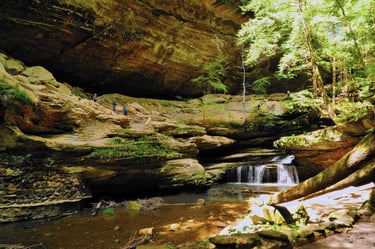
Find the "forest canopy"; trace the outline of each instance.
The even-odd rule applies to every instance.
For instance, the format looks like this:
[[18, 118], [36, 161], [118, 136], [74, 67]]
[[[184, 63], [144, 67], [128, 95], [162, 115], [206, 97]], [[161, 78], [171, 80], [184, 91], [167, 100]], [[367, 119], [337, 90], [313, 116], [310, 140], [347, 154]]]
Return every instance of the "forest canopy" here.
[[325, 94], [324, 83], [332, 83], [332, 87], [335, 87], [336, 82], [353, 83], [354, 81], [369, 85], [368, 81], [356, 81], [356, 78], [368, 79], [375, 76], [375, 1], [359, 0], [242, 0], [242, 10], [253, 15], [241, 28], [238, 33], [237, 41], [239, 45], [243, 46], [245, 53], [245, 64], [249, 67], [254, 67], [263, 61], [273, 58], [280, 58], [275, 76], [280, 79], [287, 78], [293, 78], [299, 75], [307, 75], [311, 80], [315, 95], [323, 95], [324, 102], [328, 105], [328, 98]]

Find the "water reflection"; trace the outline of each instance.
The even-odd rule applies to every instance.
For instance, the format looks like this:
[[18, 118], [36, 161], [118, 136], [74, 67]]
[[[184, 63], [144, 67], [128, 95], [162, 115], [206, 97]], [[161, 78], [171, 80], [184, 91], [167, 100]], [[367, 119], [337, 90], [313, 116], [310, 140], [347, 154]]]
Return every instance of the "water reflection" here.
[[[119, 249], [128, 242], [131, 237], [143, 228], [154, 227], [158, 234], [149, 243], [156, 244], [165, 244], [176, 245], [191, 241], [204, 239], [218, 232], [231, 221], [242, 217], [247, 213], [248, 205], [244, 197], [238, 198], [238, 194], [222, 194], [213, 190], [202, 193], [184, 194], [163, 197], [165, 204], [160, 209], [144, 212], [130, 212], [123, 209], [115, 209], [114, 216], [107, 216], [100, 212], [95, 216], [91, 216], [91, 209], [82, 210], [80, 213], [53, 221], [43, 220], [0, 225], [0, 244], [14, 244], [21, 243], [28, 246], [42, 243], [45, 248], [61, 249], [84, 248], [97, 249], [101, 248], [112, 249]], [[196, 206], [196, 201], [201, 198], [206, 200], [206, 206]], [[178, 229], [170, 231], [171, 224], [178, 224]]]

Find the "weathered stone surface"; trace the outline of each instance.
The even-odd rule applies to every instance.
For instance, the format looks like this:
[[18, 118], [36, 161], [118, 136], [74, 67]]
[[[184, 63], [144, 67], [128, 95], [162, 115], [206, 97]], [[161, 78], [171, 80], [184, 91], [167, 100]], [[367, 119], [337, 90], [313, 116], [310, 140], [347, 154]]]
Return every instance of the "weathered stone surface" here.
[[[300, 171], [313, 175], [334, 164], [354, 147], [366, 133], [370, 129], [375, 126], [375, 120], [373, 115], [369, 111], [368, 115], [359, 120], [345, 123], [335, 126], [328, 127], [324, 129], [317, 130], [300, 136], [295, 140], [291, 139], [283, 145], [278, 147], [288, 151], [292, 154], [296, 156], [296, 164], [298, 164], [302, 170]], [[303, 139], [302, 142], [299, 138]]]
[[[259, 152], [245, 151], [237, 156], [222, 156], [221, 152], [228, 150], [257, 145], [250, 142], [260, 134], [271, 140], [275, 134], [275, 130], [264, 130], [248, 129], [242, 126], [244, 112], [241, 108], [241, 99], [236, 96], [226, 95], [214, 95], [204, 96], [211, 101], [204, 107], [201, 99], [185, 101], [172, 101], [136, 98], [118, 94], [99, 95], [96, 103], [91, 100], [92, 96], [67, 84], [58, 82], [50, 72], [40, 67], [28, 67], [0, 53], [0, 82], [6, 93], [0, 96], [0, 166], [6, 169], [1, 171], [4, 176], [1, 183], [12, 191], [25, 187], [17, 181], [14, 183], [9, 180], [9, 169], [23, 164], [22, 155], [28, 155], [29, 165], [33, 165], [35, 172], [46, 174], [51, 171], [37, 171], [36, 166], [44, 166], [63, 174], [80, 176], [93, 195], [99, 197], [107, 194], [137, 197], [144, 195], [157, 194], [161, 190], [166, 191], [198, 187], [205, 188], [211, 184], [220, 180], [226, 169], [237, 166], [244, 160], [259, 156]], [[215, 162], [226, 162], [207, 165], [207, 170], [198, 160], [199, 156], [218, 157]], [[259, 97], [247, 96], [245, 106], [249, 112], [255, 111], [254, 103], [260, 102]], [[30, 101], [25, 103], [13, 94], [16, 90], [30, 97]], [[125, 117], [120, 109], [126, 103], [129, 107], [129, 115]], [[212, 133], [216, 129], [226, 130], [225, 135], [218, 136]], [[118, 108], [113, 112], [111, 101], [117, 98]], [[272, 106], [264, 106], [263, 112], [273, 111]], [[278, 123], [278, 131], [282, 131], [282, 123]], [[65, 195], [67, 201], [75, 195]], [[48, 200], [56, 200], [49, 194]], [[203, 119], [203, 112], [209, 114]], [[11, 159], [4, 164], [6, 157]], [[283, 116], [288, 117], [286, 109]], [[263, 150], [260, 154], [269, 153]], [[18, 65], [15, 71], [13, 65]], [[49, 176], [45, 175], [47, 183]]]
[[214, 136], [205, 135], [201, 136], [193, 137], [189, 140], [194, 143], [195, 143], [200, 151], [204, 151], [217, 148], [228, 145], [234, 144], [236, 141], [232, 139], [230, 139], [226, 137], [218, 136]]
[[[31, 158], [20, 156], [18, 158], [18, 165], [11, 161], [16, 158], [5, 158], [2, 154], [0, 166], [0, 223], [43, 218], [48, 217], [58, 216], [64, 213], [68, 213], [72, 212], [78, 208], [81, 201], [92, 197], [89, 190], [78, 174], [68, 174], [59, 170], [41, 166], [37, 167], [31, 165]], [[11, 164], [14, 167], [6, 167]]]
[[154, 128], [158, 130], [159, 132], [168, 136], [179, 137], [191, 137], [198, 136], [206, 134], [206, 131], [204, 127], [195, 125], [196, 126], [190, 125], [180, 124], [173, 122], [160, 122], [154, 121], [153, 124]]
[[[175, 97], [179, 95], [192, 95], [201, 94], [199, 88], [190, 86], [190, 79], [199, 75], [203, 66], [214, 61], [220, 53], [227, 56], [230, 67], [228, 79], [239, 73], [240, 57], [239, 49], [235, 45], [234, 37], [240, 25], [245, 19], [242, 15], [237, 1], [194, 0], [186, 1], [136, 1], [128, 0], [119, 2], [99, 0], [89, 1], [73, 1], [67, 0], [55, 2], [41, 1], [16, 2], [15, 1], [1, 1], [0, 26], [0, 48], [14, 57], [33, 65], [42, 65], [52, 70], [60, 81], [74, 82], [83, 88], [101, 92], [120, 92], [127, 95], [140, 96]], [[235, 89], [239, 86], [228, 82], [230, 88]]]
[[163, 189], [165, 184], [172, 185], [176, 187], [191, 186], [203, 186], [207, 184], [208, 176], [206, 176], [204, 167], [195, 159], [187, 158], [185, 159], [180, 159], [172, 160], [168, 161], [162, 166], [161, 171], [162, 176], [161, 181], [158, 185]]

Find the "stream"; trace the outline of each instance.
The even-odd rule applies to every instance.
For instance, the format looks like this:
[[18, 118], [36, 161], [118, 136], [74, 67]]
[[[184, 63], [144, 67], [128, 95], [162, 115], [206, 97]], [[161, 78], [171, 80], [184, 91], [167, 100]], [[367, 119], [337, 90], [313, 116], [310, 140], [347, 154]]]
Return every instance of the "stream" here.
[[[160, 208], [150, 211], [129, 211], [122, 209], [115, 209], [114, 215], [106, 215], [101, 211], [95, 216], [91, 215], [92, 209], [83, 209], [79, 213], [55, 220], [46, 220], [29, 221], [7, 224], [1, 224], [0, 229], [0, 244], [21, 244], [29, 246], [36, 245], [44, 245], [36, 248], [63, 249], [79, 248], [96, 249], [104, 248], [109, 249], [119, 249], [129, 242], [140, 229], [153, 227], [157, 233], [149, 242], [155, 244], [166, 244], [175, 245], [204, 239], [220, 231], [233, 220], [243, 217], [247, 213], [248, 205], [246, 201], [246, 195], [239, 194], [222, 196], [218, 196], [207, 193], [201, 193], [193, 194], [189, 193], [163, 197], [165, 203]], [[206, 204], [202, 206], [196, 205], [196, 199], [205, 198]]]
[[[92, 209], [86, 208], [75, 214], [55, 220], [48, 219], [5, 224], [0, 225], [0, 244], [21, 244], [29, 246], [40, 244], [44, 246], [31, 248], [65, 249], [77, 248], [98, 249], [121, 249], [140, 229], [153, 227], [157, 233], [149, 242], [156, 245], [161, 244], [167, 244], [175, 246], [183, 243], [201, 240], [205, 239], [219, 232], [226, 226], [237, 219], [244, 217], [248, 211], [249, 205], [246, 200], [253, 194], [243, 193], [240, 190], [249, 185], [234, 183], [227, 183], [203, 193], [186, 193], [162, 197], [165, 203], [159, 209], [138, 212], [121, 209], [115, 209], [114, 215], [106, 215], [101, 211], [95, 216], [91, 215]], [[276, 191], [278, 187], [271, 185], [263, 188], [258, 186], [257, 191]], [[196, 204], [197, 199], [205, 199], [206, 203], [203, 207]], [[171, 229], [174, 226], [178, 228]]]
[[[247, 201], [249, 197], [259, 194], [269, 194], [280, 191], [296, 183], [298, 176], [295, 169], [290, 170], [284, 165], [290, 165], [293, 157], [274, 157], [268, 162], [260, 165], [246, 164], [227, 172], [225, 182], [203, 192], [197, 193], [182, 193], [175, 195], [162, 196], [164, 203], [160, 208], [149, 211], [128, 211], [124, 209], [116, 208], [113, 214], [109, 215], [100, 211], [93, 217], [91, 208], [85, 208], [74, 214], [58, 219], [47, 219], [4, 224], [0, 225], [0, 244], [22, 244], [34, 248], [63, 249], [81, 248], [94, 249], [120, 249], [133, 240], [140, 229], [153, 228], [156, 234], [150, 238], [149, 244], [159, 245], [164, 244], [174, 246], [188, 242], [192, 242], [206, 239], [219, 232], [226, 226], [248, 214], [249, 205]], [[206, 205], [198, 205], [197, 200], [204, 199]]]

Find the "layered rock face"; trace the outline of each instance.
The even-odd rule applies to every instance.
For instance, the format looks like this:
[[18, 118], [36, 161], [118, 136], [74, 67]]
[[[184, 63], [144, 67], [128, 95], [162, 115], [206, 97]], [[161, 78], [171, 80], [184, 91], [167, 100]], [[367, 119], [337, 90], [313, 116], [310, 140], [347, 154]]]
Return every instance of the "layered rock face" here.
[[[232, 151], [240, 148], [268, 145], [282, 134], [300, 130], [303, 124], [289, 123], [289, 112], [283, 103], [287, 98], [286, 94], [275, 95], [266, 102], [263, 97], [249, 96], [246, 100], [246, 110], [252, 113], [248, 125], [242, 125], [244, 112], [240, 96], [222, 95], [209, 95], [204, 97], [204, 105], [201, 99], [178, 101], [136, 98], [118, 94], [98, 95], [97, 102], [90, 100], [91, 96], [65, 83], [58, 82], [50, 72], [39, 66], [28, 67], [4, 54], [0, 54], [0, 212], [0, 222], [27, 219], [40, 218], [40, 212], [43, 208], [43, 217], [59, 215], [61, 206], [65, 209], [91, 196], [97, 197], [109, 195], [135, 196], [156, 194], [161, 192], [202, 188], [206, 188], [221, 178], [227, 169], [238, 166], [248, 157], [254, 157], [253, 153], [243, 153], [235, 160], [222, 158]], [[124, 115], [121, 110], [125, 103], [129, 108], [128, 116]], [[111, 102], [117, 98], [118, 107], [113, 112]], [[205, 165], [208, 160], [199, 160], [203, 154], [210, 158], [210, 165]], [[263, 119], [257, 112], [270, 113]], [[274, 117], [276, 123], [270, 122], [270, 116]], [[51, 208], [51, 212], [44, 212], [47, 206]]]
[[108, 1], [102, 0], [78, 1], [65, 0], [55, 1], [5, 1], [0, 2], [1, 11], [0, 16], [0, 48], [12, 56], [32, 65], [41, 65], [50, 69], [60, 81], [65, 81], [93, 92], [117, 92], [133, 96], [168, 98], [179, 96], [192, 96], [201, 94], [200, 88], [191, 86], [190, 79], [201, 74], [202, 66], [215, 61], [219, 54], [224, 54], [227, 58], [229, 76], [226, 82], [232, 92], [236, 92], [239, 85], [235, 83], [239, 77], [240, 51], [235, 45], [234, 37], [241, 23], [246, 20], [241, 14], [238, 1], [199, 0], [179, 1], [141, 0]]

